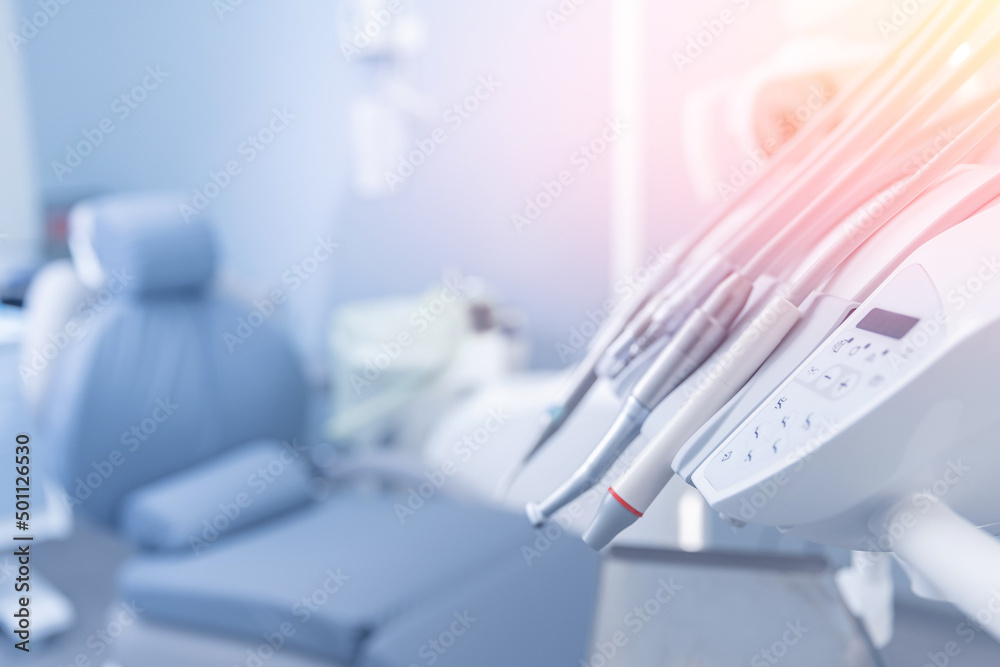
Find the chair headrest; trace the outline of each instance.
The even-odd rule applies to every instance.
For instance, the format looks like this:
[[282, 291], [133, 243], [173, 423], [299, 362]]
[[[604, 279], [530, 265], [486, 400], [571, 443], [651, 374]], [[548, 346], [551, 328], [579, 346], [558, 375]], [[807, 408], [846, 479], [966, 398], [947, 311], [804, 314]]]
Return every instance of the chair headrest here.
[[216, 261], [216, 248], [209, 224], [200, 216], [185, 220], [181, 213], [183, 196], [159, 193], [140, 193], [106, 196], [83, 201], [74, 206], [68, 217], [71, 253], [82, 279], [94, 288], [104, 287], [91, 283], [107, 281], [118, 273], [118, 282], [125, 283], [124, 292], [142, 295], [194, 291], [206, 285], [214, 276]]

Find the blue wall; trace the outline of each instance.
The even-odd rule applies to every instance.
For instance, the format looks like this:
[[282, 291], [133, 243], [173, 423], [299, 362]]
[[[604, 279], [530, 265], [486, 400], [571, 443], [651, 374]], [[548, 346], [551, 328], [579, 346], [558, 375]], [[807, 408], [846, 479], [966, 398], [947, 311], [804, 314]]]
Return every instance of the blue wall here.
[[[41, 183], [47, 202], [58, 202], [99, 191], [167, 187], [190, 192], [209, 183], [209, 173], [236, 159], [242, 170], [208, 209], [220, 227], [227, 269], [258, 294], [281, 284], [281, 275], [311, 251], [317, 235], [330, 234], [342, 244], [337, 257], [313, 276], [275, 319], [297, 337], [314, 364], [322, 365], [323, 332], [330, 308], [338, 302], [377, 295], [420, 292], [451, 266], [485, 277], [503, 298], [525, 310], [538, 364], [559, 364], [555, 346], [602, 299], [607, 286], [607, 191], [609, 159], [596, 160], [531, 228], [518, 235], [509, 217], [550, 178], [569, 165], [576, 147], [596, 136], [608, 115], [607, 2], [586, 3], [568, 22], [553, 30], [545, 18], [545, 2], [468, 3], [455, 0], [428, 0], [417, 5], [428, 24], [430, 42], [425, 54], [405, 67], [408, 79], [434, 102], [437, 116], [471, 92], [480, 76], [492, 74], [502, 86], [390, 200], [358, 202], [347, 188], [350, 151], [348, 104], [360, 81], [337, 47], [337, 2], [306, 0], [271, 3], [246, 1], [220, 19], [210, 0], [175, 0], [159, 3], [70, 0], [21, 50], [27, 66]], [[274, 108], [287, 108], [296, 118], [252, 164], [238, 151], [242, 141], [266, 126]], [[115, 128], [77, 168], [59, 178], [51, 163], [66, 161], [66, 145], [77, 143], [107, 118]], [[126, 118], [117, 98], [143, 82], [148, 66], [168, 74]], [[15, 12], [26, 16], [38, 11], [37, 0], [18, 0]], [[417, 138], [442, 123], [436, 120], [414, 127]]]

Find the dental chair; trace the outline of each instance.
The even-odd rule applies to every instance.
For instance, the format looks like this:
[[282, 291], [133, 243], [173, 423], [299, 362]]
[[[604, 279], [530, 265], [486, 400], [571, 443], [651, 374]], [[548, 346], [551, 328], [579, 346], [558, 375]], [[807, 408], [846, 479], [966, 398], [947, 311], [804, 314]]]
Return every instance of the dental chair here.
[[[184, 223], [172, 196], [132, 195], [99, 199], [79, 205], [70, 215], [70, 226], [86, 229], [87, 249], [73, 255], [95, 257], [106, 280], [115, 279], [115, 291], [85, 319], [77, 312], [69, 320], [87, 328], [60, 351], [36, 408], [53, 455], [50, 463], [75, 511], [116, 531], [143, 550], [119, 571], [120, 595], [144, 610], [144, 620], [247, 640], [252, 655], [290, 648], [342, 665], [511, 665], [575, 665], [585, 652], [596, 591], [598, 558], [573, 535], [546, 539], [515, 513], [452, 499], [432, 475], [413, 475], [409, 487], [398, 480], [360, 487], [342, 484], [322, 501], [313, 490], [319, 475], [303, 442], [308, 390], [292, 348], [265, 320], [238, 334], [237, 324], [255, 310], [212, 290], [216, 254], [209, 225], [199, 218]], [[26, 304], [29, 311], [45, 306], [45, 293], [34, 293]], [[155, 656], [145, 656], [142, 664], [155, 665]]]

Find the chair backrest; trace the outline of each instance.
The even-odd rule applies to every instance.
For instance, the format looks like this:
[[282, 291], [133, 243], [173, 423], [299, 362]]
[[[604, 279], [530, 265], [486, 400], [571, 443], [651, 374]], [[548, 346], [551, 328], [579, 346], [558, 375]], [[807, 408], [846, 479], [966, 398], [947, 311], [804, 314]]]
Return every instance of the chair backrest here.
[[249, 307], [212, 293], [216, 254], [210, 228], [203, 219], [182, 220], [177, 199], [169, 196], [129, 195], [86, 201], [71, 212], [69, 225], [84, 225], [105, 280], [78, 317], [86, 332], [62, 348], [40, 416], [53, 459], [49, 462], [63, 484], [70, 505], [104, 523], [115, 524], [121, 497], [135, 488], [198, 463], [233, 446], [262, 437], [291, 440], [302, 436], [307, 398], [305, 378], [289, 342]]

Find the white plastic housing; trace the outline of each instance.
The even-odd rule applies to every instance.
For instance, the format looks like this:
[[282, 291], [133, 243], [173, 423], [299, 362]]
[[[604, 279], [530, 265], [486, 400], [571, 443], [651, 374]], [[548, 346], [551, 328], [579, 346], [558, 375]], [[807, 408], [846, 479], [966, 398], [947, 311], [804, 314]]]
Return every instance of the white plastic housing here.
[[[978, 215], [922, 247], [818, 349], [731, 433], [692, 475], [692, 481], [716, 510], [742, 521], [777, 526], [790, 533], [812, 541], [861, 551], [892, 550], [872, 518], [916, 493], [932, 492], [977, 526], [1000, 523], [1000, 460], [995, 447], [1000, 415], [996, 402], [1000, 389], [1000, 211], [996, 207]], [[857, 326], [876, 308], [919, 320], [899, 339]]]

